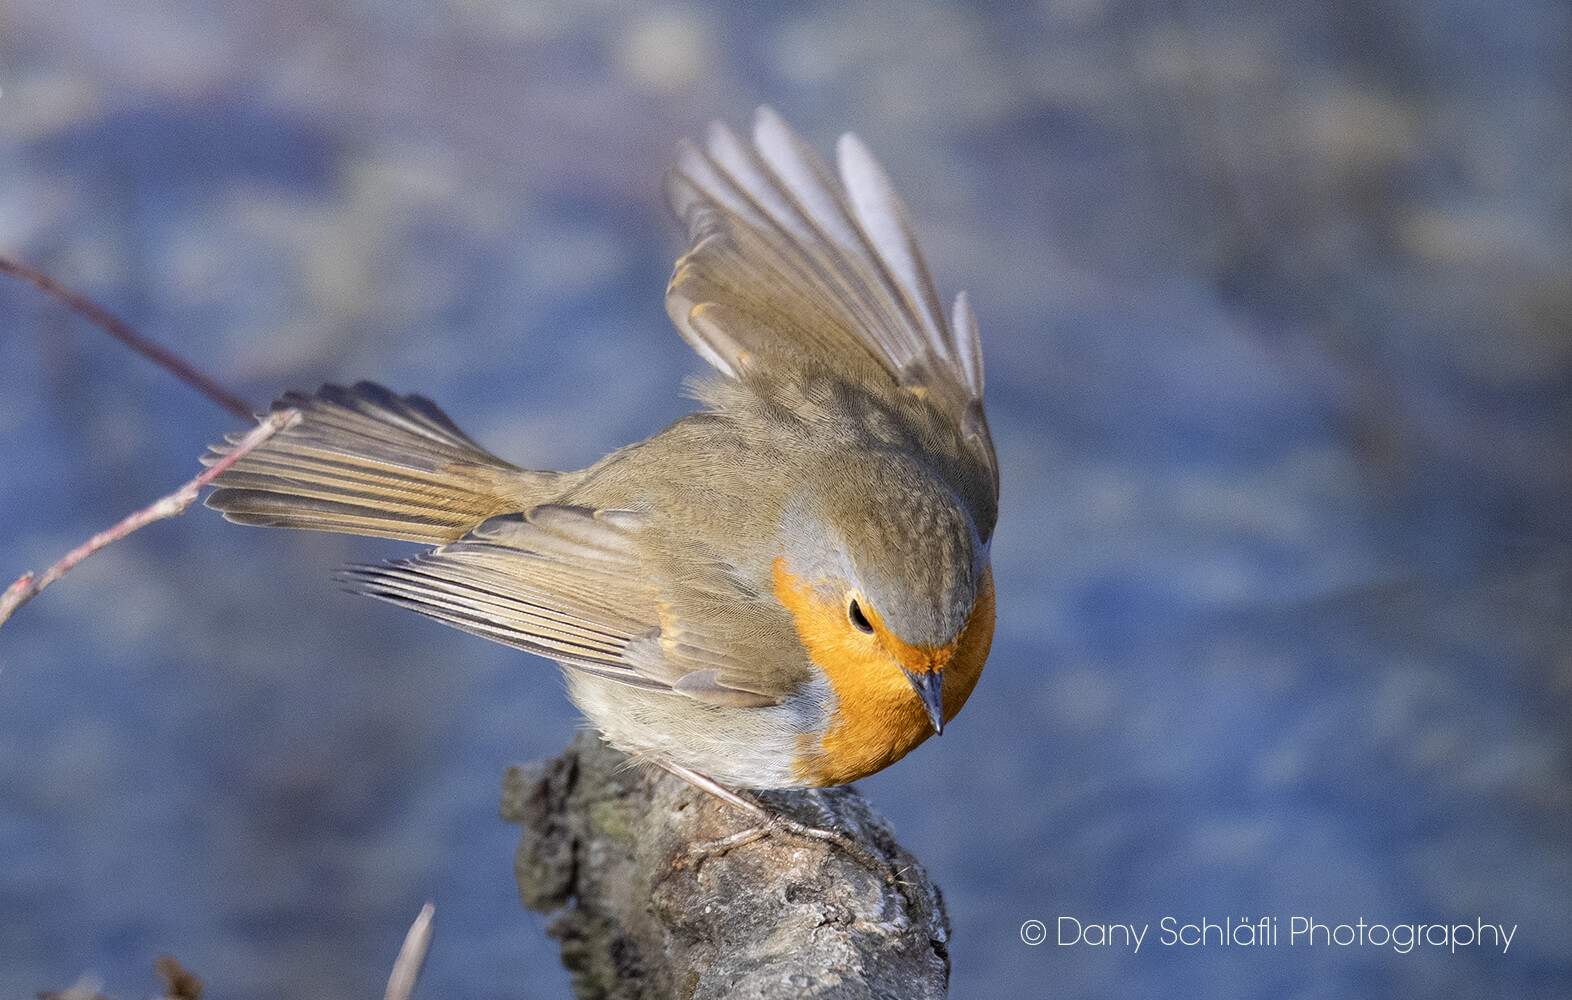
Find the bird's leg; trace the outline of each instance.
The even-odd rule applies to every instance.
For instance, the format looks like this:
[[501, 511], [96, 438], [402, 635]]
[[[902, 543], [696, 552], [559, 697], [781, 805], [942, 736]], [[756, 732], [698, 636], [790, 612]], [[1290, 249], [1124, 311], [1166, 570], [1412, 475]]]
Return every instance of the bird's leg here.
[[[669, 772], [740, 810], [752, 818], [757, 825], [720, 839], [696, 846], [691, 852], [704, 856], [718, 856], [777, 832], [806, 839], [834, 843], [866, 869], [889, 880], [888, 866], [879, 862], [867, 849], [848, 834], [836, 830], [809, 826], [776, 813], [709, 778], [679, 765], [662, 761], [661, 766]], [[822, 815], [827, 813], [823, 806], [816, 802]]]

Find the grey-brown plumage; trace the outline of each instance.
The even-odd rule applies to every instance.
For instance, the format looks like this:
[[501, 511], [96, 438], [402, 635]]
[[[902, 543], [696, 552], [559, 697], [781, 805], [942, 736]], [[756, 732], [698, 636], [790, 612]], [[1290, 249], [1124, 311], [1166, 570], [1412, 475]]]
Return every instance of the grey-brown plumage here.
[[[487, 452], [465, 434], [432, 401], [417, 395], [399, 396], [376, 384], [363, 381], [350, 388], [328, 385], [311, 395], [290, 391], [272, 409], [300, 409], [303, 418], [224, 473], [206, 503], [237, 523], [334, 531], [425, 542], [452, 541], [494, 514], [525, 509], [545, 499], [559, 485], [560, 473], [524, 471]], [[204, 464], [215, 464], [240, 437], [237, 433], [203, 457]]]
[[997, 469], [981, 401], [982, 367], [974, 320], [963, 295], [947, 324], [901, 205], [869, 153], [850, 135], [839, 146], [842, 185], [772, 112], [761, 109], [751, 147], [718, 125], [705, 148], [683, 146], [667, 190], [694, 243], [675, 268], [666, 305], [680, 332], [720, 373], [695, 391], [705, 409], [578, 472], [531, 471], [498, 459], [466, 436], [432, 402], [367, 383], [285, 395], [274, 407], [299, 407], [304, 417], [224, 473], [207, 503], [240, 523], [339, 531], [437, 544], [415, 558], [345, 571], [350, 588], [564, 663], [575, 700], [617, 745], [741, 786], [815, 784], [801, 760], [844, 712], [843, 689], [815, 658], [802, 611], [784, 607], [781, 587], [807, 586], [844, 625], [847, 594], [862, 600], [901, 651], [955, 649], [979, 602], [997, 505]]

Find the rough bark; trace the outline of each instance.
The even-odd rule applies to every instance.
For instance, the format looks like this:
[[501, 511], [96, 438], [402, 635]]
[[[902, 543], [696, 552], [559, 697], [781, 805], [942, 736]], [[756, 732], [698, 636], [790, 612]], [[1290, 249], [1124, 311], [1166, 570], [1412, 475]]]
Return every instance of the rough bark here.
[[894, 998], [920, 1000], [945, 997], [949, 973], [948, 924], [940, 893], [916, 860], [896, 843], [888, 826], [852, 787], [759, 795], [766, 808], [805, 824], [847, 832], [878, 864], [857, 860], [840, 845], [776, 832], [723, 852], [702, 847], [755, 825], [740, 810], [672, 776], [648, 768], [628, 766], [628, 759], [586, 732], [555, 761], [510, 769], [504, 781], [502, 816], [523, 828], [515, 871], [524, 905], [555, 916], [548, 931], [559, 940], [579, 998]]

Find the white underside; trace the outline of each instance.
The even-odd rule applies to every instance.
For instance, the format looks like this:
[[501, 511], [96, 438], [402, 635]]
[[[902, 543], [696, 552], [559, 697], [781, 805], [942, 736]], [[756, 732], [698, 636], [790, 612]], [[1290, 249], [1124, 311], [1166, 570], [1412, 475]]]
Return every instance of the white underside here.
[[801, 734], [809, 733], [815, 746], [822, 737], [834, 696], [825, 680], [817, 679], [783, 705], [763, 708], [743, 708], [712, 705], [681, 694], [640, 689], [565, 666], [569, 697], [612, 746], [647, 761], [675, 763], [734, 789], [801, 788], [812, 784], [794, 771], [792, 764], [801, 754]]

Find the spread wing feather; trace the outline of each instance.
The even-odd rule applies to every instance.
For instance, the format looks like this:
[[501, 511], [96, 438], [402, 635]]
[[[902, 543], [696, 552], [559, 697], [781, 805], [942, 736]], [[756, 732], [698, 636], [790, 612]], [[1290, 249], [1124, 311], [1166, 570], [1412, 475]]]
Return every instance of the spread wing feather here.
[[672, 591], [688, 599], [708, 588], [716, 604], [735, 617], [740, 594], [720, 595], [730, 575], [719, 571], [706, 586], [674, 581], [664, 590], [653, 582], [636, 537], [648, 515], [633, 511], [602, 510], [554, 504], [489, 519], [464, 538], [413, 557], [376, 566], [353, 566], [340, 575], [351, 591], [397, 604], [471, 633], [551, 658], [578, 669], [640, 688], [671, 691], [721, 705], [775, 705], [790, 689], [782, 679], [740, 666], [737, 649], [715, 639], [704, 622], [682, 618], [673, 610]]
[[686, 221], [693, 248], [678, 264], [668, 291], [667, 308], [682, 335], [715, 367], [736, 378], [760, 357], [787, 363], [808, 358], [848, 369], [876, 364], [903, 386], [922, 389], [959, 422], [968, 402], [982, 398], [983, 374], [974, 321], [964, 296], [956, 300], [953, 325], [948, 323], [905, 210], [883, 171], [856, 135], [843, 136], [838, 146], [839, 179], [772, 110], [759, 109], [751, 147], [722, 125], [714, 125], [704, 148], [684, 143], [667, 188], [674, 210]]
[[[400, 396], [375, 383], [362, 382], [350, 387], [326, 385], [314, 393], [288, 392], [272, 409], [299, 408], [304, 419], [266, 442], [220, 476], [206, 502], [238, 523], [347, 532], [427, 542], [453, 541], [492, 515], [523, 509], [558, 478], [557, 473], [522, 470], [485, 451], [428, 399], [416, 395]], [[216, 464], [240, 437], [237, 433], [203, 457], [204, 464]]]
[[644, 578], [638, 555], [612, 526], [598, 522], [594, 510], [546, 504], [524, 513], [492, 517], [461, 540], [412, 557], [376, 566], [351, 566], [342, 577], [352, 591], [395, 603], [485, 637], [598, 672], [609, 671], [637, 683], [621, 660], [629, 644], [658, 623], [655, 619], [656, 593]]

